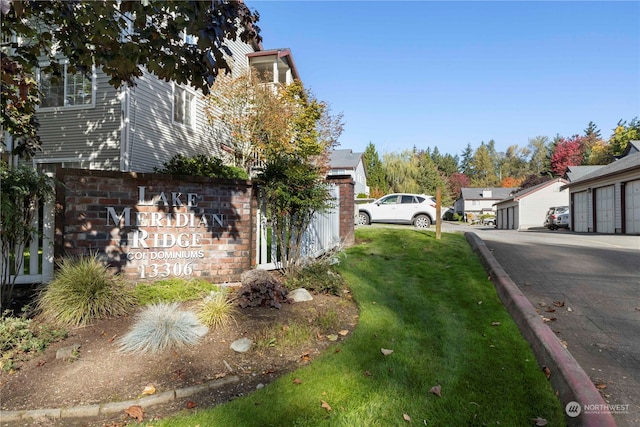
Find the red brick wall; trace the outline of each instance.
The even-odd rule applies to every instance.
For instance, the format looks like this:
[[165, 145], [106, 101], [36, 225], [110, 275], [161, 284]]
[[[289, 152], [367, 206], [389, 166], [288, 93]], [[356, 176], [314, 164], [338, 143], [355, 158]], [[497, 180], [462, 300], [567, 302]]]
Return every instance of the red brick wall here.
[[164, 277], [202, 277], [217, 283], [239, 281], [241, 273], [255, 265], [256, 256], [255, 237], [255, 215], [257, 202], [251, 182], [190, 177], [174, 177], [166, 175], [61, 169], [57, 177], [60, 182], [57, 195], [59, 212], [56, 219], [56, 257], [97, 253], [106, 259], [113, 268], [134, 280], [157, 280]]
[[352, 246], [355, 241], [354, 233], [355, 227], [355, 185], [352, 177], [348, 175], [342, 176], [331, 176], [327, 178], [328, 182], [338, 185], [340, 197], [340, 237], [343, 243], [347, 247]]

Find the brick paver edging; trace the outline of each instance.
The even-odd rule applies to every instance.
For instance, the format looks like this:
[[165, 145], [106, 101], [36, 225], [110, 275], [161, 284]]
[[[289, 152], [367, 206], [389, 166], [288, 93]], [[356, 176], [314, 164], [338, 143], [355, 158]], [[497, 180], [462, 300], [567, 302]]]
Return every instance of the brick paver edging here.
[[[573, 402], [583, 404], [596, 405], [601, 408], [607, 408], [606, 403], [586, 373], [549, 327], [545, 324], [530, 302], [508, 275], [493, 256], [482, 239], [472, 232], [465, 232], [465, 237], [473, 250], [478, 254], [483, 265], [489, 274], [495, 286], [498, 295], [531, 347], [539, 364], [548, 367], [551, 373], [550, 380], [563, 406]], [[612, 414], [599, 410], [597, 413], [581, 413], [576, 417], [566, 416], [568, 426], [593, 427], [616, 427]]]
[[97, 416], [122, 412], [131, 406], [138, 405], [144, 408], [159, 404], [167, 403], [177, 399], [188, 397], [198, 393], [218, 388], [227, 384], [240, 381], [238, 376], [228, 377], [189, 387], [160, 393], [145, 397], [126, 401], [79, 406], [68, 408], [35, 409], [31, 410], [0, 411], [0, 420], [3, 422], [12, 422], [29, 419], [35, 419], [43, 417], [47, 417], [55, 419], [89, 417]]

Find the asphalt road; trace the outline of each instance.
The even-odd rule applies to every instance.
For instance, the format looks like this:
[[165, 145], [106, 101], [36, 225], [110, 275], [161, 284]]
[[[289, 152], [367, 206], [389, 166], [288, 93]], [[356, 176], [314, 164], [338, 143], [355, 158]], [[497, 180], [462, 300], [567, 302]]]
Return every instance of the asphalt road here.
[[[510, 277], [545, 318], [549, 326], [566, 345], [570, 352], [600, 390], [605, 400], [611, 407], [614, 418], [619, 426], [640, 426], [640, 236], [582, 234], [563, 230], [553, 231], [543, 229], [526, 231], [498, 230], [492, 228], [462, 226], [457, 231], [473, 231], [481, 238]], [[590, 402], [579, 402], [586, 406]]]

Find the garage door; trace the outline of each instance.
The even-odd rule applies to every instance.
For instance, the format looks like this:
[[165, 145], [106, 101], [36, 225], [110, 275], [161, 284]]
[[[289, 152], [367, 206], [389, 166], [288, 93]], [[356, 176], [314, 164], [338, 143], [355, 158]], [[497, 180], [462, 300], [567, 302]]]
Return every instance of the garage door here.
[[508, 215], [508, 229], [514, 229], [514, 212], [513, 207], [511, 207], [507, 209]]
[[614, 186], [608, 186], [595, 189], [595, 194], [596, 208], [595, 212], [596, 220], [596, 232], [601, 233], [614, 233], [615, 231], [614, 191]]
[[625, 184], [625, 233], [630, 234], [640, 234], [640, 181], [632, 181]]
[[579, 192], [573, 193], [573, 211], [572, 215], [573, 219], [573, 230], [577, 232], [588, 232], [588, 202], [589, 196], [588, 192], [584, 191], [585, 192]]

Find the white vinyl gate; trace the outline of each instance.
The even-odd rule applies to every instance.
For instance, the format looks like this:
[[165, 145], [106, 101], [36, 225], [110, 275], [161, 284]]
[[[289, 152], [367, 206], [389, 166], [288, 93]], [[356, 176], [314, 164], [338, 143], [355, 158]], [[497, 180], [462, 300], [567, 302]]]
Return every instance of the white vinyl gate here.
[[626, 183], [625, 188], [625, 234], [640, 234], [640, 180], [639, 180]]
[[[49, 282], [53, 277], [54, 265], [53, 242], [54, 234], [54, 206], [52, 201], [44, 204], [40, 210], [39, 206], [34, 206], [35, 214], [32, 223], [33, 229], [39, 230], [42, 234], [42, 240], [35, 234], [28, 248], [22, 247], [15, 247], [14, 253], [21, 253], [25, 254], [25, 261], [22, 269], [18, 272], [12, 271], [9, 280], [10, 284], [15, 278], [15, 284], [37, 284]], [[5, 270], [8, 266], [2, 265], [3, 257], [0, 257], [0, 271], [4, 274]]]
[[[303, 237], [302, 248], [302, 257], [316, 258], [329, 251], [339, 246], [341, 240], [339, 232], [340, 223], [339, 208], [339, 189], [337, 185], [331, 185], [330, 190], [333, 200], [334, 206], [325, 212], [315, 214]], [[257, 213], [257, 259], [257, 268], [270, 270], [282, 268], [282, 260], [277, 257], [277, 243], [266, 218], [263, 203], [260, 203], [260, 208]]]

